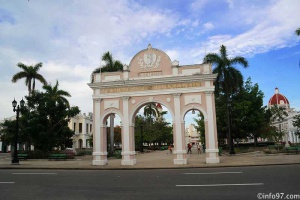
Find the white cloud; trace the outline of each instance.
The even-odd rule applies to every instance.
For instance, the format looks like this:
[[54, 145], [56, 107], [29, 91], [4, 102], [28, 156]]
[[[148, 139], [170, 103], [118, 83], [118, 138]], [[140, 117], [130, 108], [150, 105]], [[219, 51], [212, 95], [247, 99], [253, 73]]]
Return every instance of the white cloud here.
[[206, 0], [195, 0], [194, 2], [190, 4], [190, 9], [194, 11], [198, 11], [203, 9], [208, 3], [210, 1]]
[[203, 26], [204, 30], [207, 31], [211, 30], [215, 27], [214, 26], [211, 22], [206, 22], [208, 23], [204, 23]]

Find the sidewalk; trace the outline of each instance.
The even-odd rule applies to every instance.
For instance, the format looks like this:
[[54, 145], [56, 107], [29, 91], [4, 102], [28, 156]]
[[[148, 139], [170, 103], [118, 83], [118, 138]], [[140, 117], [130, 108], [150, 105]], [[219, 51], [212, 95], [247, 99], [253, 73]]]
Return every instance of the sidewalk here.
[[52, 161], [45, 159], [31, 159], [24, 161], [20, 159], [20, 165], [11, 165], [11, 159], [10, 154], [0, 154], [0, 169], [71, 169], [94, 170], [100, 170], [104, 169], [108, 170], [115, 169], [156, 169], [195, 168], [218, 167], [252, 166], [273, 165], [300, 164], [300, 154], [295, 154], [288, 155], [286, 154], [265, 154], [261, 152], [256, 152], [241, 154], [239, 154], [232, 156], [224, 154], [220, 157], [220, 164], [205, 164], [205, 154], [197, 154], [195, 150], [192, 154], [187, 154], [188, 160], [188, 165], [174, 165], [173, 162], [174, 155], [170, 154], [168, 150], [163, 151], [156, 151], [148, 153], [138, 154], [136, 156], [137, 164], [132, 166], [121, 166], [121, 159], [108, 158], [108, 165], [104, 166], [92, 166], [92, 156], [81, 156], [75, 157], [75, 159], [63, 161]]

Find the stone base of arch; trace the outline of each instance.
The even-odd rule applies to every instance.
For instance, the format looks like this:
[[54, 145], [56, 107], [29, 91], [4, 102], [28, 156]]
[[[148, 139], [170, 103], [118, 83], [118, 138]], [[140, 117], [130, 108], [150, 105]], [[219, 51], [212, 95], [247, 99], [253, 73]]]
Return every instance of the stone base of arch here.
[[122, 158], [121, 165], [135, 165], [136, 163], [135, 155], [136, 153], [135, 151], [131, 151], [129, 152], [122, 152]]
[[219, 150], [217, 149], [206, 149], [206, 163], [209, 164], [213, 164], [220, 163], [219, 156]]
[[186, 151], [184, 150], [181, 151], [177, 150], [177, 151], [175, 150], [174, 152], [175, 156], [174, 161], [174, 165], [183, 165], [187, 164]]
[[107, 160], [107, 152], [93, 152], [94, 159], [93, 160], [93, 165], [107, 165], [108, 161]]

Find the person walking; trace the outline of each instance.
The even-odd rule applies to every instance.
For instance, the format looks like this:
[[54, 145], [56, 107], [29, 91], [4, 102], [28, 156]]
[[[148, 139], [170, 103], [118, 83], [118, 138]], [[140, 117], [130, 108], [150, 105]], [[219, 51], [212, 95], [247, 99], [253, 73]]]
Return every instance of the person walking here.
[[187, 155], [188, 153], [192, 154], [191, 147], [192, 149], [192, 147], [191, 143], [188, 143], [187, 148], [188, 146], [188, 150]]
[[198, 154], [201, 154], [201, 144], [199, 143], [197, 143], [197, 146]]

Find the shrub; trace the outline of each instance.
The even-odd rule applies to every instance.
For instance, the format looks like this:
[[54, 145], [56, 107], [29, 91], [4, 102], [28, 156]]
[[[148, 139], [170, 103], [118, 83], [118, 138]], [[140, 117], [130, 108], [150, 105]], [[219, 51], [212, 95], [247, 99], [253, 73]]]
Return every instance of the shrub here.
[[92, 151], [93, 153], [92, 149], [76, 149], [76, 154], [77, 156], [92, 155]]

